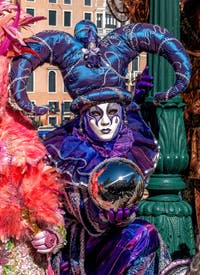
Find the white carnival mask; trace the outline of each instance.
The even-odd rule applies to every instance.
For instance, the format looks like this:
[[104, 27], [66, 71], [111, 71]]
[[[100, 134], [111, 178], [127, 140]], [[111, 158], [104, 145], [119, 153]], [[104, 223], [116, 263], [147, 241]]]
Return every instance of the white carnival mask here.
[[104, 103], [94, 106], [92, 106], [86, 113], [85, 119], [86, 119], [85, 127], [88, 134], [88, 135], [94, 139], [104, 141], [109, 141], [116, 137], [118, 133], [122, 123], [122, 108], [120, 104], [114, 103]]

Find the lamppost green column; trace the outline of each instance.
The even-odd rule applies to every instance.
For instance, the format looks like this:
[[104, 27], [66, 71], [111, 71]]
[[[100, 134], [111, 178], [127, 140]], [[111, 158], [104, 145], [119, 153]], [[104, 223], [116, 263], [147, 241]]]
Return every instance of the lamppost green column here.
[[[192, 209], [188, 202], [182, 200], [181, 192], [185, 187], [185, 183], [182, 178], [183, 171], [188, 167], [189, 159], [184, 121], [183, 117], [185, 105], [182, 101], [181, 96], [177, 96], [165, 103], [161, 103], [155, 108], [152, 101], [153, 95], [157, 92], [164, 91], [173, 86], [175, 79], [174, 71], [167, 61], [163, 58], [155, 55], [148, 55], [148, 63], [150, 68], [150, 72], [154, 77], [154, 88], [150, 93], [142, 107], [142, 114], [146, 117], [157, 137], [160, 148], [160, 156], [156, 171], [152, 176], [148, 185], [149, 195], [148, 199], [140, 202], [139, 209], [139, 216], [148, 220], [155, 225], [162, 236], [173, 258], [183, 257], [187, 254], [191, 255], [195, 255], [195, 248], [194, 235], [192, 221]], [[168, 29], [179, 39], [180, 35], [180, 19], [179, 0], [150, 0], [150, 23], [157, 24]]]

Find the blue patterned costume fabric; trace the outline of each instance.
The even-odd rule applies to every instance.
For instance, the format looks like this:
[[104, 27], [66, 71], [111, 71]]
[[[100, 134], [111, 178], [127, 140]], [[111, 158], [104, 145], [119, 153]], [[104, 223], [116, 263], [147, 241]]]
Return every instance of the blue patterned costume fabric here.
[[[71, 110], [76, 113], [83, 108], [102, 102], [119, 102], [125, 105], [129, 104], [132, 100], [133, 96], [126, 88], [126, 76], [129, 63], [142, 52], [157, 54], [163, 57], [170, 63], [174, 70], [176, 77], [175, 84], [165, 92], [160, 92], [155, 95], [155, 101], [167, 100], [183, 91], [189, 83], [191, 72], [190, 60], [186, 51], [180, 42], [167, 30], [156, 25], [138, 23], [126, 25], [113, 31], [106, 35], [103, 39], [99, 40], [96, 26], [90, 21], [80, 21], [75, 28], [75, 38], [66, 32], [52, 31], [44, 31], [37, 34], [27, 41], [27, 45], [37, 54], [30, 53], [24, 54], [13, 61], [10, 76], [10, 88], [11, 95], [22, 110], [31, 114], [41, 115], [47, 112], [48, 108], [44, 106], [34, 106], [30, 101], [26, 93], [26, 86], [30, 75], [36, 68], [46, 62], [58, 66], [62, 74], [65, 86], [73, 100]], [[90, 32], [95, 40], [95, 43], [88, 41]], [[90, 48], [90, 43], [93, 43], [95, 48]]]
[[[154, 226], [143, 220], [137, 219], [125, 219], [123, 225], [112, 223], [102, 215], [100, 207], [95, 204], [88, 191], [88, 181], [91, 173], [96, 166], [105, 160], [116, 157], [124, 158], [134, 162], [141, 170], [147, 183], [156, 166], [159, 154], [159, 147], [150, 129], [143, 120], [140, 114], [138, 105], [133, 102], [134, 98], [133, 94], [127, 90], [125, 80], [129, 63], [142, 52], [153, 53], [163, 56], [172, 66], [176, 75], [175, 85], [164, 92], [160, 92], [155, 95], [156, 102], [168, 99], [182, 92], [188, 85], [191, 71], [189, 58], [182, 44], [167, 30], [156, 25], [146, 24], [129, 24], [115, 30], [100, 40], [98, 36], [96, 27], [91, 21], [81, 21], [76, 25], [74, 37], [67, 33], [56, 31], [44, 31], [37, 34], [27, 41], [28, 46], [34, 53], [27, 53], [13, 60], [10, 75], [10, 84], [12, 100], [25, 112], [34, 115], [41, 115], [47, 112], [48, 108], [44, 106], [34, 106], [29, 100], [26, 93], [26, 85], [31, 72], [46, 62], [58, 66], [62, 74], [65, 86], [72, 99], [71, 109], [77, 116], [74, 120], [52, 132], [44, 142], [48, 152], [51, 165], [56, 166], [65, 182], [65, 188], [64, 195], [65, 221], [67, 232], [67, 244], [62, 252], [61, 263], [61, 274], [113, 275], [124, 274], [157, 275], [170, 262], [170, 258], [162, 239]], [[80, 130], [84, 114], [91, 106], [111, 102], [121, 104], [126, 121], [115, 138], [107, 142], [91, 140], [85, 129]]]
[[[109, 142], [95, 142], [90, 140], [87, 135], [78, 130], [79, 122], [77, 118], [65, 126], [56, 130], [45, 140], [45, 144], [50, 156], [51, 162], [59, 168], [63, 177], [66, 181], [65, 191], [65, 209], [67, 209], [65, 218], [68, 235], [67, 236], [67, 246], [64, 248], [61, 269], [61, 274], [151, 274], [159, 274], [159, 269], [161, 269], [169, 263], [170, 257], [155, 227], [147, 222], [142, 220], [137, 219], [133, 222], [127, 221], [126, 227], [120, 227], [107, 221], [101, 217], [99, 208], [95, 205], [88, 192], [87, 185], [90, 174], [94, 167], [104, 160], [115, 156], [131, 159], [140, 167], [147, 179], [154, 169], [158, 155], [158, 145], [150, 130], [141, 118], [135, 104], [132, 104], [132, 108], [127, 111], [128, 126], [124, 125], [116, 139]], [[160, 249], [163, 251], [159, 256], [158, 252]]]

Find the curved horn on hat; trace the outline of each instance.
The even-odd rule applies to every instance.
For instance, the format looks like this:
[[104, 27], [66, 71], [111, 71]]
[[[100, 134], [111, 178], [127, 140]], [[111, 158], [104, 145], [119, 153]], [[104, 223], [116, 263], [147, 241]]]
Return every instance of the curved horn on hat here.
[[28, 97], [26, 90], [27, 85], [29, 78], [31, 74], [37, 67], [47, 63], [57, 66], [61, 69], [68, 67], [65, 62], [68, 58], [69, 54], [73, 54], [76, 49], [77, 41], [75, 44], [75, 39], [68, 33], [52, 31], [42, 31], [36, 35], [29, 38], [26, 44], [30, 51], [25, 53], [17, 58], [14, 58], [11, 64], [10, 77], [10, 90], [11, 100], [15, 99], [14, 100], [21, 110], [27, 113], [35, 115], [41, 115], [45, 114], [48, 110], [48, 106], [36, 106], [32, 104]]
[[[113, 62], [113, 55], [112, 58], [112, 66], [117, 69], [119, 73], [123, 73], [123, 68], [127, 66], [139, 53], [144, 52], [150, 53], [157, 54], [163, 57], [170, 63], [174, 70], [176, 77], [174, 85], [165, 92], [160, 92], [155, 95], [155, 101], [160, 101], [169, 99], [175, 96], [183, 91], [188, 86], [191, 74], [191, 65], [190, 61], [189, 56], [186, 51], [181, 42], [174, 37], [168, 30], [157, 25], [150, 24], [144, 23], [139, 23], [137, 24], [129, 24], [115, 30], [109, 34], [102, 40], [102, 44], [106, 45], [107, 49], [107, 52], [115, 52], [115, 56], [117, 56]], [[105, 60], [108, 62], [111, 58]], [[117, 66], [120, 67], [118, 70]]]
[[[142, 23], [126, 25], [111, 32], [101, 40], [97, 42], [96, 48], [91, 48], [85, 49], [90, 31], [97, 37], [96, 28], [92, 22], [82, 20], [75, 26], [75, 39], [68, 33], [53, 31], [44, 31], [31, 38], [35, 40], [27, 43], [29, 48], [38, 54], [26, 53], [13, 60], [11, 68], [10, 79], [11, 95], [15, 100], [19, 107], [25, 111], [37, 115], [41, 115], [47, 112], [47, 107], [38, 107], [32, 105], [26, 93], [26, 86], [31, 72], [39, 66], [46, 62], [58, 66], [61, 71], [65, 85], [73, 101], [71, 106], [72, 111], [80, 111], [81, 106], [85, 104], [93, 104], [97, 103], [117, 100], [125, 104], [129, 104], [132, 97], [131, 93], [126, 90], [125, 76], [127, 72], [128, 65], [139, 53], [144, 52], [157, 54], [164, 57], [172, 66], [176, 75], [176, 80], [173, 86], [165, 92], [158, 93], [154, 96], [156, 101], [166, 100], [182, 92], [188, 86], [191, 73], [191, 66], [188, 54], [181, 43], [167, 30], [156, 25]], [[101, 60], [101, 67], [97, 66], [87, 66], [87, 51], [92, 59], [97, 55]]]

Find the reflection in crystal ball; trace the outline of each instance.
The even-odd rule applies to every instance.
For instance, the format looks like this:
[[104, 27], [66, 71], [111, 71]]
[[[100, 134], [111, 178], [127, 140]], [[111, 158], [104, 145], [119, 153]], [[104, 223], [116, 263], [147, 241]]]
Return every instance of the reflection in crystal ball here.
[[144, 180], [143, 175], [141, 171], [137, 165], [131, 161], [123, 158], [112, 158], [102, 162], [92, 171], [89, 182], [88, 189], [93, 199], [97, 205], [105, 209], [109, 209], [112, 208], [116, 210], [121, 207], [128, 207], [138, 202], [142, 198], [144, 190]]

